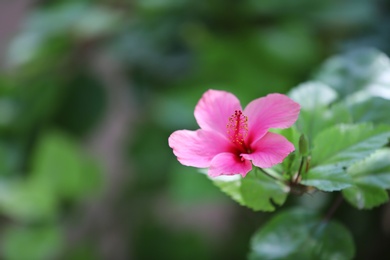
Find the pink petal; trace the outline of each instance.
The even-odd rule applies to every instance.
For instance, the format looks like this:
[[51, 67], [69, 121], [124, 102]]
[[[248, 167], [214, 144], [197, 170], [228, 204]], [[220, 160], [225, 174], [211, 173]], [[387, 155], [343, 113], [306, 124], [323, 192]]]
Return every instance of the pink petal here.
[[215, 90], [209, 90], [204, 93], [202, 97], [196, 106], [194, 114], [198, 124], [200, 128], [205, 130], [216, 131], [223, 134], [226, 134], [226, 126], [231, 115], [234, 114], [235, 110], [241, 110], [241, 106], [239, 100], [232, 94], [228, 92]]
[[286, 158], [288, 154], [295, 150], [294, 145], [281, 135], [269, 132], [257, 141], [253, 143], [251, 147], [253, 152], [249, 154], [241, 154], [241, 156], [247, 160], [251, 160], [254, 165], [262, 168], [266, 168], [271, 167], [276, 164], [280, 163]]
[[180, 163], [187, 166], [199, 167], [201, 168], [210, 166], [210, 163], [214, 156], [222, 152], [225, 152], [231, 149], [231, 144], [226, 138], [221, 135], [217, 133], [203, 130], [192, 131], [186, 130], [179, 130], [172, 133], [168, 140], [169, 144]]
[[270, 94], [265, 97], [259, 98], [249, 103], [245, 109], [244, 113], [248, 118], [248, 142], [254, 142], [260, 138], [271, 128], [287, 128], [294, 124], [297, 119], [299, 115], [300, 109], [300, 105], [288, 97], [284, 95], [280, 94]]
[[208, 173], [210, 177], [216, 177], [222, 175], [229, 175], [240, 174], [244, 177], [252, 168], [251, 162], [247, 160], [241, 160], [240, 156], [235, 154], [226, 152], [227, 153], [221, 153], [217, 155], [212, 159], [210, 167]]

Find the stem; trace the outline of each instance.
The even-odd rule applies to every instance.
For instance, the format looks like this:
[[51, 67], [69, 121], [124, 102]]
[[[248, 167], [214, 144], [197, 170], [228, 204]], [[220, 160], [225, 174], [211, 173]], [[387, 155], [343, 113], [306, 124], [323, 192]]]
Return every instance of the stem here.
[[262, 168], [258, 167], [258, 169], [266, 175], [274, 179], [275, 180], [279, 181], [283, 181], [283, 180], [276, 177], [272, 175], [267, 172]]
[[304, 162], [306, 158], [304, 155], [301, 160], [298, 172], [296, 177], [294, 181], [293, 181], [296, 185], [298, 182], [299, 178], [301, 174], [304, 163]]
[[343, 196], [340, 194], [326, 214], [323, 220], [325, 221], [329, 221], [331, 217], [332, 217], [335, 212], [339, 207], [343, 201]]

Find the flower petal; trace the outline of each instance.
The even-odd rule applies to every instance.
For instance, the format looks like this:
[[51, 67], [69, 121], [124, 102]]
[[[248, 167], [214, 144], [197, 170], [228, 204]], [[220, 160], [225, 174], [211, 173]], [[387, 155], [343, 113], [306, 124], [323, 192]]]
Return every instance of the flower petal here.
[[280, 94], [270, 94], [265, 97], [259, 98], [249, 103], [245, 109], [244, 113], [248, 118], [248, 128], [249, 130], [247, 140], [250, 142], [254, 142], [263, 136], [271, 128], [287, 128], [294, 124], [298, 117], [300, 109], [300, 105], [288, 97], [284, 95]]
[[214, 156], [222, 152], [228, 151], [232, 146], [230, 142], [218, 133], [202, 130], [193, 131], [185, 130], [179, 130], [172, 133], [168, 140], [169, 144], [180, 163], [187, 166], [200, 167], [200, 168], [209, 167], [210, 163]]
[[288, 155], [290, 153], [295, 150], [294, 145], [287, 140], [284, 136], [269, 132], [261, 138], [256, 142], [252, 144], [251, 148], [253, 152], [249, 154], [241, 154], [241, 156], [247, 160], [251, 160], [254, 165], [263, 168], [267, 168], [271, 167], [276, 164], [281, 163]]
[[244, 177], [252, 168], [251, 162], [247, 160], [241, 160], [240, 156], [235, 154], [226, 152], [227, 153], [221, 153], [217, 155], [212, 159], [210, 167], [208, 173], [210, 177], [216, 177], [222, 175], [229, 175], [240, 174]]
[[202, 97], [196, 106], [194, 114], [198, 124], [200, 128], [205, 130], [216, 131], [222, 134], [226, 135], [226, 126], [231, 115], [234, 114], [235, 110], [241, 110], [241, 106], [239, 100], [232, 94], [228, 92], [215, 90], [209, 90], [204, 93]]

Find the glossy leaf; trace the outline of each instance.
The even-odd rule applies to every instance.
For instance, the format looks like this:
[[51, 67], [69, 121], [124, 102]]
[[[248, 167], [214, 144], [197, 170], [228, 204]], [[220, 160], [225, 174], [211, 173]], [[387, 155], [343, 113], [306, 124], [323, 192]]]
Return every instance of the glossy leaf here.
[[312, 153], [312, 160], [311, 164], [314, 166], [319, 165], [332, 165], [335, 167], [345, 167], [350, 165], [354, 162], [365, 157], [387, 144], [390, 137], [390, 126], [386, 126], [384, 125], [376, 127], [370, 124], [361, 124], [357, 125], [338, 125], [325, 130], [318, 135], [314, 141], [314, 147]]
[[348, 187], [352, 184], [352, 180], [346, 172], [347, 168], [352, 164], [357, 161], [364, 158], [383, 146], [387, 143], [390, 136], [390, 127], [386, 126], [381, 126], [376, 128], [369, 124], [362, 124], [358, 125], [339, 125], [323, 131], [314, 141], [314, 148], [312, 152], [312, 159], [311, 163], [312, 167], [307, 174], [303, 175], [302, 184], [316, 187], [321, 190], [328, 191], [340, 190]]
[[337, 165], [318, 166], [312, 169], [307, 173], [302, 174], [302, 179], [301, 184], [309, 186], [313, 186], [320, 190], [329, 192], [334, 191], [341, 190], [351, 186], [352, 181], [351, 177], [347, 174], [345, 170]]
[[281, 213], [277, 215], [256, 232], [251, 241], [251, 251], [249, 255], [249, 260], [272, 259], [317, 259], [321, 260], [336, 259], [352, 259], [354, 255], [355, 251], [352, 237], [349, 231], [342, 225], [335, 221], [325, 221], [320, 219], [317, 215], [312, 212], [296, 209], [292, 209]]
[[244, 178], [238, 175], [230, 176], [222, 176], [213, 179], [214, 183], [224, 192], [240, 204], [256, 211], [275, 211], [275, 205], [282, 205], [286, 200], [289, 188], [281, 182], [275, 180], [256, 169], [253, 170]]
[[359, 209], [370, 209], [380, 205], [387, 202], [389, 198], [386, 190], [377, 187], [364, 184], [358, 184], [353, 186], [342, 191], [344, 198], [352, 205]]
[[366, 159], [358, 162], [353, 165], [348, 169], [348, 173], [351, 177], [353, 181], [353, 186], [344, 190], [343, 191], [344, 198], [354, 206], [360, 209], [369, 209], [379, 205], [388, 201], [388, 195], [386, 189], [390, 189], [390, 149], [383, 149], [376, 152]]
[[358, 162], [353, 165], [348, 169], [348, 173], [354, 178], [355, 183], [364, 183], [385, 189], [390, 189], [390, 148], [385, 148], [377, 151], [369, 157], [364, 160]]
[[274, 211], [276, 205], [280, 206], [284, 204], [288, 194], [289, 188], [282, 183], [273, 179], [272, 178], [257, 170], [253, 170], [248, 177], [247, 176], [241, 180], [240, 191], [244, 202], [246, 206], [256, 211], [260, 210], [263, 211]]

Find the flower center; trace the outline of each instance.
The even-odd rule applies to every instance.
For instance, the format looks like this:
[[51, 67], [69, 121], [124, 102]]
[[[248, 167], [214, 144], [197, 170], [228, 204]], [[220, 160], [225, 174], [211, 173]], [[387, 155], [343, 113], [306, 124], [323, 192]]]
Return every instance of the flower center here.
[[232, 114], [229, 118], [227, 125], [227, 133], [229, 138], [233, 143], [237, 145], [245, 151], [249, 151], [245, 145], [245, 141], [244, 140], [248, 133], [248, 117], [243, 114], [241, 110], [235, 110], [234, 114]]

